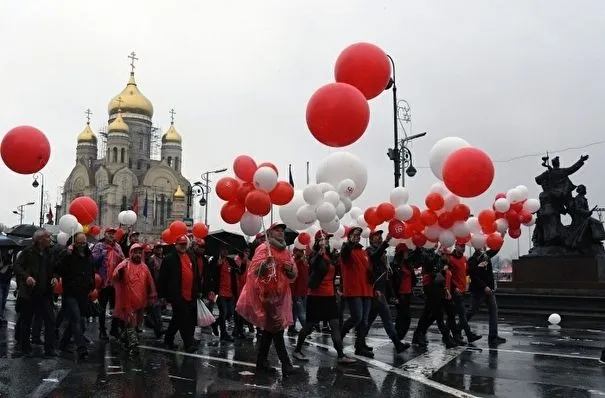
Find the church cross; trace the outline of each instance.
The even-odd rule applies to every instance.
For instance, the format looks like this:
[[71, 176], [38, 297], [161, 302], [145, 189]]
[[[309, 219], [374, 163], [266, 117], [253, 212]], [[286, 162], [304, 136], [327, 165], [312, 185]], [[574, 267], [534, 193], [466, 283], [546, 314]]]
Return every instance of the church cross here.
[[122, 96], [118, 97], [117, 101], [118, 103], [118, 108], [121, 112], [121, 106], [123, 102], [122, 98], [120, 97]]
[[90, 124], [90, 118], [91, 120], [90, 116], [93, 114], [89, 108], [85, 111], [85, 112], [87, 123], [88, 124]]
[[131, 61], [130, 65], [131, 67], [131, 73], [134, 73], [135, 65], [135, 61], [139, 60], [138, 59], [136, 56], [136, 54], [133, 50], [128, 57]]
[[173, 107], [169, 112], [171, 116], [171, 124], [174, 124], [174, 116], [176, 112], [175, 111]]

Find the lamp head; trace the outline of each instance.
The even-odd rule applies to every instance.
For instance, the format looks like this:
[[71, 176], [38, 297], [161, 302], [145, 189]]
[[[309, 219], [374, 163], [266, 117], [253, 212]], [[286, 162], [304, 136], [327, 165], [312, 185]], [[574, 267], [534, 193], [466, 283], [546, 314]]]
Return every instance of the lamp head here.
[[32, 185], [35, 189], [36, 188], [40, 185], [39, 184], [37, 177], [36, 177], [33, 182]]
[[417, 169], [412, 165], [411, 165], [407, 168], [406, 173], [409, 177], [414, 177], [417, 173]]

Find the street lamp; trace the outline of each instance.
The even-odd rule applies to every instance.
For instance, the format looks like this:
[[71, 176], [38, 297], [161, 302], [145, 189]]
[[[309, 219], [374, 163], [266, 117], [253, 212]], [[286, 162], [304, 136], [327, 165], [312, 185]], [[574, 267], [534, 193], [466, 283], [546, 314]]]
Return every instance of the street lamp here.
[[[39, 226], [42, 227], [44, 222], [44, 211], [43, 213], [44, 207], [44, 175], [40, 172], [38, 172], [38, 173], [34, 175], [34, 180], [32, 184], [32, 186], [36, 189], [39, 185], [41, 190], [40, 197], [40, 205]], [[39, 183], [38, 182], [38, 178], [40, 177], [41, 184]]]
[[21, 225], [23, 220], [24, 210], [25, 207], [28, 206], [33, 205], [36, 203], [34, 202], [27, 202], [29, 203], [22, 204], [18, 206], [17, 205], [17, 210], [14, 210], [13, 213], [19, 216], [19, 225]]
[[202, 195], [202, 197], [199, 201], [199, 206], [205, 207], [204, 224], [208, 225], [208, 217], [209, 193], [212, 191], [209, 185], [211, 181], [209, 177], [211, 173], [212, 174], [218, 174], [227, 171], [227, 168], [219, 169], [202, 173], [201, 177], [202, 181], [194, 182], [191, 186], [188, 191], [188, 205], [187, 214], [189, 214], [189, 206], [191, 206], [193, 197]]

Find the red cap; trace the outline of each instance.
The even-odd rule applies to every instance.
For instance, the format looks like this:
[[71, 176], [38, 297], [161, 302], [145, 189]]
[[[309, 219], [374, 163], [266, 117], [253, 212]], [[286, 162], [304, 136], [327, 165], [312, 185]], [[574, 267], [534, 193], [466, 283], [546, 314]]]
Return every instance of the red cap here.
[[104, 232], [107, 233], [115, 233], [117, 230], [117, 228], [113, 227], [107, 227]]
[[326, 233], [326, 232], [322, 230], [318, 230], [315, 235], [315, 240], [318, 240], [324, 238], [329, 238], [335, 236], [332, 234]]
[[268, 230], [270, 230], [278, 228], [286, 229], [286, 224], [282, 223], [274, 222], [276, 223], [271, 224], [271, 225]]
[[180, 237], [175, 241], [175, 244], [179, 245], [180, 244], [187, 244], [189, 243], [189, 239], [184, 235]]
[[138, 249], [143, 250], [144, 248], [144, 246], [142, 244], [136, 243], [130, 247], [129, 252], [130, 254], [133, 251]]

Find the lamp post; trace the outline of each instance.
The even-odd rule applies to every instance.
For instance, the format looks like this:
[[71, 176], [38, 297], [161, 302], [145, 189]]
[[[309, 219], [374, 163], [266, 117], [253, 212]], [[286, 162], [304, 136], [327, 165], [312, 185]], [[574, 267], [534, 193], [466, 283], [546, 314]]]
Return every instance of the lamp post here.
[[210, 174], [218, 174], [227, 171], [227, 168], [219, 169], [202, 173], [201, 177], [202, 181], [198, 181], [193, 183], [190, 187], [188, 191], [187, 218], [189, 215], [190, 209], [192, 206], [194, 197], [202, 195], [202, 197], [199, 201], [200, 206], [205, 207], [204, 224], [208, 225], [208, 214], [209, 194], [211, 191], [210, 185], [211, 180], [209, 179]]
[[[211, 182], [209, 178], [210, 174], [218, 174], [227, 171], [227, 168], [223, 168], [211, 171], [207, 171], [204, 173], [202, 173], [202, 179], [205, 184], [204, 195], [205, 193], [205, 199], [204, 203], [205, 209], [204, 222], [208, 228], [208, 216], [209, 198], [209, 194], [211, 191], [209, 184]], [[202, 201], [200, 201], [200, 205], [202, 205]]]
[[[198, 181], [190, 185], [188, 189], [187, 196], [187, 203], [186, 216], [188, 219], [191, 215], [191, 210], [193, 206], [193, 197], [204, 196], [204, 186], [202, 182]], [[201, 198], [199, 203], [202, 207], [205, 203], [205, 198]]]
[[33, 205], [36, 203], [34, 202], [27, 202], [29, 203], [22, 204], [18, 206], [17, 205], [17, 210], [14, 210], [13, 213], [19, 216], [19, 224], [20, 226], [23, 222], [24, 208], [27, 206]]
[[[37, 188], [39, 185], [41, 190], [40, 197], [40, 210], [39, 221], [39, 225], [41, 228], [44, 222], [44, 211], [43, 213], [44, 207], [44, 177], [43, 173], [39, 172], [36, 174], [34, 174], [34, 180], [32, 184], [33, 188]], [[41, 183], [38, 183], [38, 179], [40, 176], [40, 179]]]
[[394, 187], [398, 187], [401, 176], [401, 165], [400, 167], [401, 158], [399, 150], [398, 113], [397, 89], [396, 82], [396, 72], [394, 60], [391, 56], [387, 54], [392, 66], [392, 76], [385, 90], [392, 89], [393, 105], [393, 124], [394, 144], [394, 148], [392, 148], [392, 157], [389, 153], [389, 158], [393, 161], [394, 167]]

